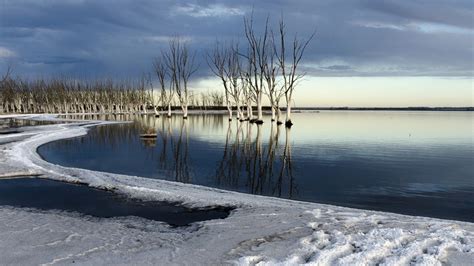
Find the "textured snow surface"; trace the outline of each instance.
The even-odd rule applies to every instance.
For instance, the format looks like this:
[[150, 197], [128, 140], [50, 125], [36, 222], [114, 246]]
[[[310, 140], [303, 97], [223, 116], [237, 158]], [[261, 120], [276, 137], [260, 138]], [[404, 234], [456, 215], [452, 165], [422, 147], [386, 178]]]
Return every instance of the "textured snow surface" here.
[[[48, 211], [0, 206], [0, 264], [18, 264], [22, 265], [39, 264], [133, 264], [137, 265], [198, 264], [285, 265], [305, 264], [324, 265], [410, 265], [439, 265], [443, 264], [470, 265], [474, 262], [474, 224], [461, 222], [352, 209], [320, 204], [300, 202], [233, 192], [193, 185], [65, 167], [48, 163], [41, 159], [36, 152], [37, 146], [51, 141], [86, 134], [89, 126], [107, 123], [94, 121], [77, 124], [46, 125], [28, 128], [22, 133], [0, 137], [0, 177], [15, 173], [39, 174], [52, 179], [85, 183], [95, 187], [112, 189], [136, 198], [179, 202], [185, 205], [199, 207], [221, 205], [237, 207], [227, 219], [201, 222], [185, 228], [170, 228], [164, 223], [133, 217], [101, 219], [68, 212]], [[33, 116], [27, 118], [53, 120], [54, 116]]]

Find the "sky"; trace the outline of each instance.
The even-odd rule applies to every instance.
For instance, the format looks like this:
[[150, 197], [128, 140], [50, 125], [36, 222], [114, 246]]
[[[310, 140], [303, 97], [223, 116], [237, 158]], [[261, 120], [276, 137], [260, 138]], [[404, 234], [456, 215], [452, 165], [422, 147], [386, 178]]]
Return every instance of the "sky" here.
[[79, 78], [135, 78], [152, 70], [152, 62], [173, 36], [180, 36], [195, 50], [200, 67], [191, 84], [192, 89], [197, 91], [221, 89], [221, 85], [212, 75], [204, 59], [216, 41], [238, 41], [243, 44], [243, 18], [253, 11], [258, 29], [268, 15], [275, 28], [282, 14], [286, 22], [289, 36], [297, 35], [304, 39], [316, 30], [315, 37], [307, 49], [300, 69], [307, 74], [295, 92], [295, 106], [473, 106], [474, 46], [474, 2], [470, 0], [362, 0], [358, 1], [344, 0], [245, 0], [241, 1], [219, 0], [197, 1], [139, 0], [0, 0], [0, 74], [5, 72], [8, 65], [13, 65], [14, 74], [31, 78], [38, 77], [65, 76]]

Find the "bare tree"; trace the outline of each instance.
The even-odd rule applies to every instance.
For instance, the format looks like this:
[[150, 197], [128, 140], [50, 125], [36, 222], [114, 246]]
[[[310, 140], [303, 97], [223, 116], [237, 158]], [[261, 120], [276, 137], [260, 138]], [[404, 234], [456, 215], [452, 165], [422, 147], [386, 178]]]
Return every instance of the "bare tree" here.
[[267, 57], [265, 61], [264, 69], [263, 74], [267, 84], [266, 89], [266, 93], [269, 99], [271, 110], [271, 120], [272, 122], [276, 120], [278, 124], [282, 124], [281, 119], [280, 101], [283, 96], [285, 91], [283, 86], [278, 86], [277, 77], [280, 73], [280, 68], [276, 60], [275, 45], [273, 31], [272, 33], [272, 40], [269, 44], [269, 48], [272, 52], [267, 53]]
[[[155, 59], [153, 64], [156, 75], [157, 75], [160, 88], [159, 97], [160, 101], [163, 105], [163, 107], [168, 107], [168, 116], [171, 116], [171, 106], [170, 104], [172, 96], [172, 89], [170, 85], [170, 89], [171, 88], [169, 93], [167, 93], [167, 91], [166, 86], [167, 88], [166, 77], [168, 76], [167, 69], [163, 61], [163, 57], [159, 57]], [[157, 111], [157, 107], [158, 103], [154, 106], [155, 115], [159, 117], [159, 113]]]
[[228, 58], [230, 54], [226, 47], [218, 42], [216, 42], [215, 46], [212, 52], [212, 54], [208, 54], [207, 59], [208, 64], [211, 70], [221, 81], [223, 85], [224, 89], [225, 102], [228, 112], [228, 116], [229, 114], [228, 120], [231, 121], [233, 116], [232, 109], [232, 104], [230, 100], [231, 95], [230, 86], [230, 80], [228, 75], [229, 71], [227, 70], [227, 66]]
[[0, 83], [0, 103], [2, 103], [0, 106], [0, 113], [5, 113], [9, 112], [9, 106], [7, 106], [7, 104], [12, 96], [12, 92], [9, 88], [8, 83], [10, 80], [10, 76], [12, 72], [12, 66], [10, 65], [9, 64], [5, 73], [2, 77]]
[[200, 96], [201, 96], [200, 101], [201, 99], [201, 105], [204, 110], [208, 110], [207, 109], [210, 104], [210, 102], [209, 95], [205, 93], [201, 93]]
[[215, 47], [211, 54], [208, 55], [208, 63], [212, 71], [217, 77], [221, 79], [224, 89], [225, 102], [229, 115], [229, 121], [231, 121], [233, 115], [232, 108], [235, 103], [237, 114], [237, 119], [243, 121], [243, 115], [241, 109], [241, 97], [242, 89], [240, 75], [241, 77], [241, 68], [238, 48], [239, 50], [238, 44], [231, 43], [229, 46], [225, 46], [216, 41]]
[[253, 121], [253, 111], [252, 106], [254, 99], [253, 95], [254, 97], [253, 91], [250, 85], [249, 86], [250, 82], [249, 80], [251, 79], [249, 72], [250, 74], [249, 68], [250, 70], [250, 63], [249, 65], [247, 61], [247, 64], [245, 68], [241, 66], [240, 77], [241, 83], [241, 87], [243, 102], [245, 103], [247, 116], [246, 116], [245, 120]]
[[209, 92], [210, 99], [211, 101], [211, 105], [215, 107], [218, 107], [223, 106], [224, 102], [224, 98], [225, 98], [223, 94], [217, 91], [211, 91], [213, 92]]
[[299, 39], [295, 33], [292, 44], [290, 48], [291, 50], [289, 55], [287, 55], [286, 46], [286, 30], [284, 21], [282, 17], [279, 24], [279, 44], [275, 44], [275, 52], [278, 59], [278, 63], [281, 70], [281, 75], [283, 79], [283, 86], [287, 108], [286, 109], [286, 118], [285, 125], [290, 128], [293, 124], [291, 120], [291, 109], [293, 98], [293, 92], [299, 80], [305, 76], [297, 70], [306, 48], [316, 33], [313, 33], [307, 40]]
[[269, 19], [267, 18], [263, 32], [260, 36], [255, 32], [253, 22], [253, 12], [250, 18], [244, 18], [244, 24], [245, 36], [248, 42], [248, 52], [245, 56], [248, 61], [248, 70], [246, 74], [248, 83], [250, 86], [254, 95], [255, 100], [257, 104], [257, 120], [255, 121], [258, 125], [263, 123], [262, 101], [265, 87], [263, 72], [265, 68], [268, 53], [273, 51], [268, 50], [269, 34]]
[[172, 83], [183, 112], [183, 118], [187, 120], [188, 110], [188, 95], [189, 97], [188, 85], [190, 77], [197, 71], [197, 66], [195, 63], [195, 53], [191, 54], [187, 44], [183, 42], [177, 37], [170, 41], [169, 46], [169, 51], [163, 53], [165, 59], [166, 65], [168, 68]]
[[239, 52], [239, 47], [238, 43], [231, 43], [229, 50], [229, 54], [227, 62], [227, 75], [229, 79], [231, 88], [230, 93], [234, 101], [235, 106], [236, 104], [237, 119], [243, 122], [244, 118], [241, 108], [242, 102], [242, 94], [243, 86], [246, 84], [241, 78], [242, 67]]
[[8, 81], [6, 80], [9, 79], [13, 69], [11, 65], [8, 65], [4, 75], [2, 76], [1, 83], [6, 82], [4, 81]]

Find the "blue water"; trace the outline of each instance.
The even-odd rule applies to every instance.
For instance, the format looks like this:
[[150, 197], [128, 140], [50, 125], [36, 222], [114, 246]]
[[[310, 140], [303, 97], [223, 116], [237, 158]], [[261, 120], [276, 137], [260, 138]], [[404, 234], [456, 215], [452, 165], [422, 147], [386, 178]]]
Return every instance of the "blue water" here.
[[[268, 116], [263, 126], [235, 121], [229, 123], [224, 115], [191, 115], [187, 121], [178, 116], [171, 118], [157, 118], [150, 116], [119, 116], [97, 117], [101, 119], [134, 120], [131, 124], [101, 126], [91, 130], [87, 136], [53, 142], [39, 147], [39, 153], [47, 160], [61, 165], [196, 184], [249, 193], [345, 206], [415, 215], [462, 220], [474, 222], [474, 167], [473, 112], [460, 112], [328, 111], [317, 113], [296, 113], [293, 118], [295, 125], [290, 129], [270, 124]], [[140, 133], [157, 133], [157, 140], [145, 140], [140, 138]]]

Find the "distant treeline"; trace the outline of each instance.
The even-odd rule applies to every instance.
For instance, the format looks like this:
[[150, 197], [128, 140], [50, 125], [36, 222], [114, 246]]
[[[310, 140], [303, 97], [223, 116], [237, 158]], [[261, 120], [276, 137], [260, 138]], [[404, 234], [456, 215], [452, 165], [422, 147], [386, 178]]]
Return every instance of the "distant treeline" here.
[[[120, 82], [109, 80], [80, 80], [63, 78], [26, 80], [18, 77], [12, 78], [9, 71], [0, 80], [0, 113], [129, 113], [146, 112], [150, 109], [164, 109], [165, 106], [157, 105], [155, 98], [159, 97], [153, 89], [150, 81], [146, 78]], [[190, 92], [189, 101], [192, 109], [199, 109], [218, 108], [224, 104], [224, 95], [220, 92], [207, 91], [196, 94]], [[171, 106], [178, 107], [177, 100], [172, 97]]]

